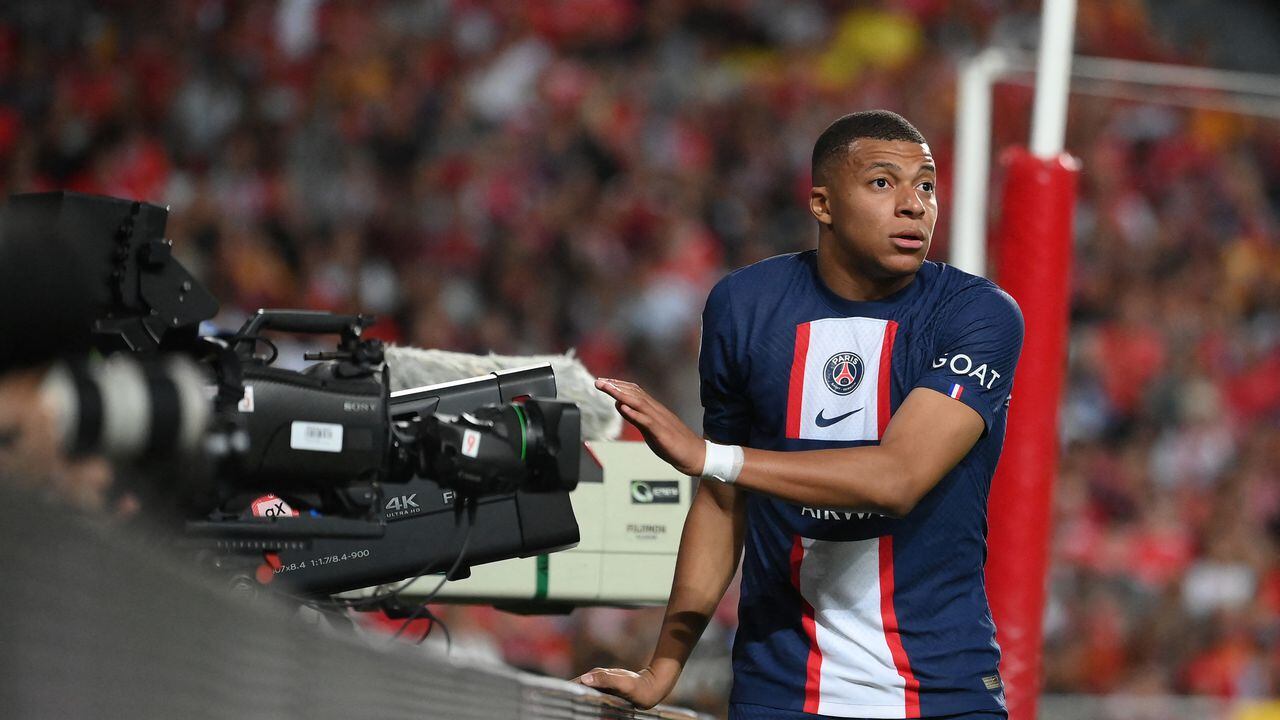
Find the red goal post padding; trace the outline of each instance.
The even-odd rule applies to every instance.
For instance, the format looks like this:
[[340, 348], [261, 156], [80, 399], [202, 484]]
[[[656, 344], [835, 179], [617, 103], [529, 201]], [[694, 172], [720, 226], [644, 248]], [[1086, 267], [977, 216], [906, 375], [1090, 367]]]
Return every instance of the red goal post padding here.
[[1058, 459], [1058, 411], [1066, 367], [1074, 209], [1080, 163], [1065, 153], [1051, 159], [1037, 158], [1021, 147], [1008, 151], [1003, 158], [1006, 168], [1001, 219], [997, 236], [997, 281], [1018, 302], [1025, 320], [1025, 340], [1015, 377], [1004, 446], [989, 498], [989, 558], [986, 570], [987, 587], [1002, 652], [1002, 673], [1011, 720], [1034, 720], [1040, 681], [1042, 619], [1045, 605], [1053, 488]]

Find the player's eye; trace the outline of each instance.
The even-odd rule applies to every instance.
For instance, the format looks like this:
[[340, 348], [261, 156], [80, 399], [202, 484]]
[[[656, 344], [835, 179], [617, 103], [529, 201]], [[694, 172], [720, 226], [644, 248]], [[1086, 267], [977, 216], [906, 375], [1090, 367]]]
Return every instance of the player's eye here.
[[935, 192], [935, 184], [931, 181], [924, 181], [919, 186], [924, 192], [931, 193]]
[[879, 189], [884, 189], [890, 186], [886, 178], [881, 177], [873, 179], [870, 183], [875, 187]]

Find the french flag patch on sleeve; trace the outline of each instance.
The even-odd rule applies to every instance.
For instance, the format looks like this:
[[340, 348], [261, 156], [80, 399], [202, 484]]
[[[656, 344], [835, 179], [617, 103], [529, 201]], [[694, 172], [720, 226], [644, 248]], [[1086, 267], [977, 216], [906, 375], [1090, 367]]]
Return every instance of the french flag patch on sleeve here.
[[962, 395], [964, 390], [963, 386], [957, 383], [952, 385], [951, 390], [950, 388], [949, 396], [954, 399], [959, 399]]

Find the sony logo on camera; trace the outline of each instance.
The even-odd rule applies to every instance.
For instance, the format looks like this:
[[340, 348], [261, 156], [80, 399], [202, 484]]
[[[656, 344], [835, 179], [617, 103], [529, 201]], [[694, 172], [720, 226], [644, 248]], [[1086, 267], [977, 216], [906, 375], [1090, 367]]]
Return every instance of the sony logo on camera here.
[[342, 409], [346, 412], [371, 412], [376, 410], [376, 403], [369, 401], [344, 401]]

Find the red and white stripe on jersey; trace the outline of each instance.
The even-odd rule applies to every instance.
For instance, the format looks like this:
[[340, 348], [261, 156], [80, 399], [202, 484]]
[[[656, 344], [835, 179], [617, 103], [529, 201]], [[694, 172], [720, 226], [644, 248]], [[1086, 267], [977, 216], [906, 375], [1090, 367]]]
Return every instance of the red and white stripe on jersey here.
[[953, 384], [949, 392], [949, 396], [954, 399], [959, 399], [962, 395], [964, 391], [964, 387], [959, 384]]
[[822, 541], [796, 536], [791, 555], [792, 581], [801, 594], [802, 623], [810, 648], [806, 664], [805, 712], [842, 717], [879, 718], [920, 718], [919, 685], [902, 644], [894, 603], [893, 536], [857, 541]]
[[[786, 438], [840, 441], [877, 440], [882, 436], [890, 416], [890, 389], [892, 349], [898, 326], [897, 322], [875, 318], [853, 317], [823, 319], [797, 325], [787, 404]], [[842, 396], [829, 389], [825, 377], [827, 360], [840, 353], [856, 353], [863, 361], [863, 376], [853, 392]], [[818, 420], [820, 413], [824, 417], [821, 425]]]

